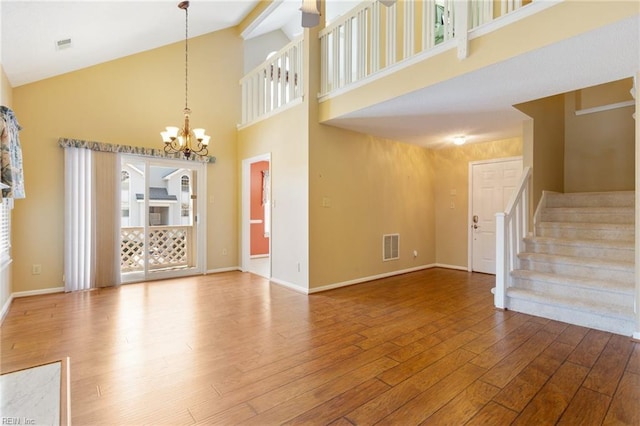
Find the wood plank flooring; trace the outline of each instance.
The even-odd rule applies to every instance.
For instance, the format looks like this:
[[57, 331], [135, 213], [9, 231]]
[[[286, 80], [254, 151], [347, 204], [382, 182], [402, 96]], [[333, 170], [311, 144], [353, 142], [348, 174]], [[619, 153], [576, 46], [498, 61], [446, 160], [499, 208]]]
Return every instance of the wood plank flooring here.
[[493, 308], [492, 299], [493, 276], [441, 269], [432, 269], [306, 296], [276, 285], [254, 275], [236, 272], [131, 285], [78, 293], [37, 296], [15, 299], [1, 327], [1, 371], [8, 371], [66, 356], [71, 358], [71, 416], [74, 425], [205, 424], [279, 425], [284, 424], [332, 425], [463, 425], [541, 424], [583, 425], [616, 424], [640, 425], [640, 345], [626, 337]]

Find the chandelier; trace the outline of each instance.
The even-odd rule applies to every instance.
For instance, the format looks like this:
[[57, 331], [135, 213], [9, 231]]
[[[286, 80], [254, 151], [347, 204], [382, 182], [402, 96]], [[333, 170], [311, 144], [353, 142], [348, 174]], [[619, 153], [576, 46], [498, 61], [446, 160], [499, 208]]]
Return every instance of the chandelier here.
[[190, 159], [192, 154], [204, 157], [208, 155], [208, 147], [210, 136], [205, 135], [205, 129], [201, 128], [192, 129], [190, 125], [190, 117], [191, 111], [188, 107], [188, 13], [189, 1], [183, 1], [178, 4], [179, 8], [185, 11], [185, 98], [184, 119], [184, 124], [182, 128], [171, 126], [166, 127], [166, 131], [160, 132], [164, 143], [164, 151], [169, 154], [182, 153], [186, 159]]

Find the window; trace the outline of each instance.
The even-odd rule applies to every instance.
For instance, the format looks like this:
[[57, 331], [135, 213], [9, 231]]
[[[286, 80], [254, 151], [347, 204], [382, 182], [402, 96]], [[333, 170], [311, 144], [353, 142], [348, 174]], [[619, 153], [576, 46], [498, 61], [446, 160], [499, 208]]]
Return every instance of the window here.
[[130, 175], [128, 171], [122, 169], [121, 174], [121, 218], [123, 219], [122, 226], [129, 226], [130, 206]]
[[190, 180], [188, 176], [185, 175], [181, 177], [181, 193], [180, 197], [181, 205], [181, 217], [190, 217], [190, 200], [191, 196], [190, 185]]
[[11, 216], [12, 200], [4, 197], [0, 205], [0, 267], [10, 262], [11, 258], [10, 248], [11, 250]]

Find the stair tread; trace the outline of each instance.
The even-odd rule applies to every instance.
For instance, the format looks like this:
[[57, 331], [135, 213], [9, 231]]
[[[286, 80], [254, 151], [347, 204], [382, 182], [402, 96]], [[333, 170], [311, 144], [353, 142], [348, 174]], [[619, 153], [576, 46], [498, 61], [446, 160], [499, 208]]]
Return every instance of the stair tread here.
[[576, 228], [599, 229], [612, 229], [635, 230], [635, 224], [631, 223], [616, 223], [594, 222], [571, 222], [541, 221], [535, 226], [548, 227], [559, 227]]
[[626, 319], [633, 319], [633, 305], [619, 305], [611, 303], [603, 303], [596, 300], [590, 300], [588, 301], [576, 298], [545, 294], [530, 290], [511, 287], [507, 291], [507, 296], [514, 298], [524, 299], [539, 303], [559, 306], [570, 309], [593, 312], [593, 313]]
[[611, 213], [630, 214], [634, 212], [634, 207], [630, 206], [601, 206], [597, 207], [591, 206], [558, 206], [556, 207], [552, 206], [550, 207], [548, 206], [544, 209], [548, 211], [559, 212], [575, 212], [596, 214], [599, 213]]
[[544, 281], [569, 287], [576, 287], [599, 290], [604, 292], [608, 292], [626, 294], [633, 296], [634, 292], [634, 284], [611, 280], [601, 280], [582, 277], [570, 275], [558, 274], [519, 269], [512, 271], [512, 276], [515, 278]]
[[616, 269], [632, 269], [636, 266], [634, 262], [616, 260], [612, 260], [597, 258], [582, 257], [563, 255], [559, 255], [542, 253], [522, 252], [517, 255], [522, 259], [528, 259], [546, 262], [553, 260], [557, 263], [576, 265], [594, 268], [594, 267]]
[[594, 239], [582, 239], [549, 237], [535, 236], [530, 236], [523, 238], [526, 242], [542, 244], [567, 245], [574, 246], [580, 246], [610, 248], [632, 250], [636, 249], [633, 241], [625, 241]]

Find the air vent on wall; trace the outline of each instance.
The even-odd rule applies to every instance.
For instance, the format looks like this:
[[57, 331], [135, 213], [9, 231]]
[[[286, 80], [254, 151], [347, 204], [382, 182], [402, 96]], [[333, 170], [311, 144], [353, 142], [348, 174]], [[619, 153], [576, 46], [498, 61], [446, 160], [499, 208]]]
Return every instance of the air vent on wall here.
[[72, 42], [70, 38], [66, 38], [68, 39], [63, 39], [56, 41], [56, 50], [63, 50], [72, 47]]
[[387, 261], [392, 260], [399, 259], [399, 234], [384, 234], [383, 237], [383, 261]]

